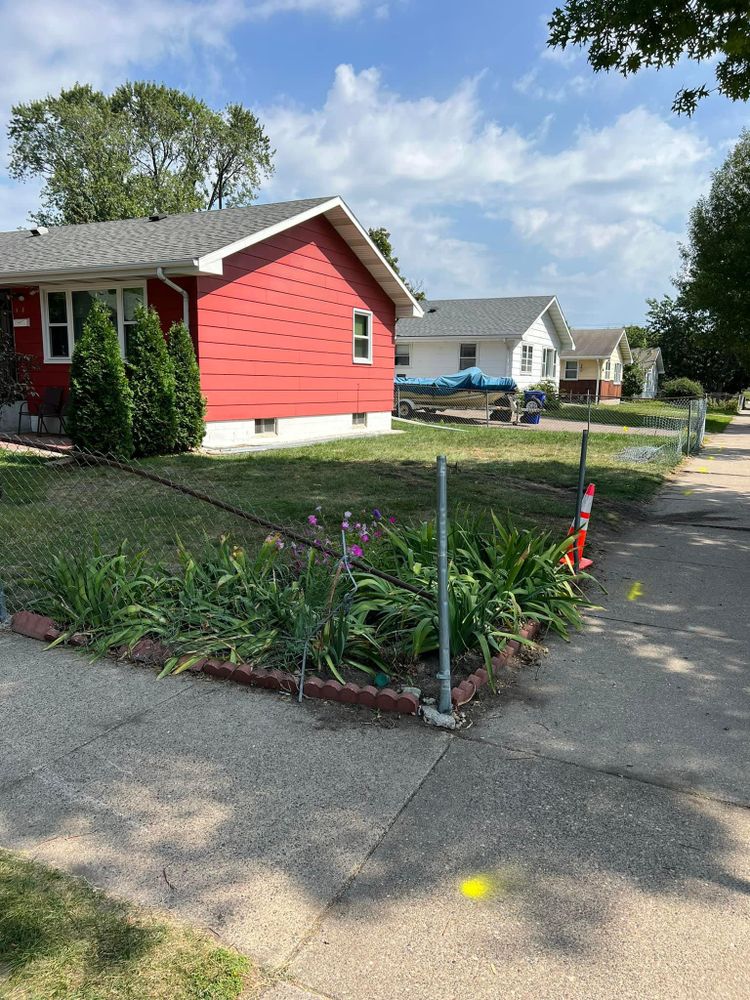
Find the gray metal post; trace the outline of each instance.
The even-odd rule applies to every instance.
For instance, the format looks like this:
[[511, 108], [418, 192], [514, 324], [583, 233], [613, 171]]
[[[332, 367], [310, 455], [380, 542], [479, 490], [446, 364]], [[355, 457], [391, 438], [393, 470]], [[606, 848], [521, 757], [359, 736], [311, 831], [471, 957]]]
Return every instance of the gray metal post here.
[[590, 430], [591, 416], [591, 395], [590, 390], [587, 393], [587, 420], [588, 430]]
[[687, 439], [687, 455], [690, 456], [692, 452], [691, 441], [692, 410], [692, 399], [688, 399], [688, 416]]
[[486, 426], [489, 427], [490, 423], [490, 413], [489, 394], [487, 390], [485, 392], [485, 398], [486, 420]]
[[437, 456], [437, 527], [438, 549], [438, 600], [439, 622], [439, 671], [437, 677], [440, 683], [439, 704], [439, 712], [446, 714], [452, 712], [449, 608], [448, 585], [447, 505], [447, 465], [445, 456]]
[[5, 595], [2, 583], [0, 583], [0, 624], [6, 623], [10, 617], [7, 610]]
[[583, 500], [585, 485], [587, 454], [588, 430], [583, 430], [582, 434], [576, 502], [576, 508], [574, 522], [574, 530], [573, 534], [574, 542], [574, 554], [573, 552], [575, 574], [578, 574], [580, 567], [580, 561], [578, 543], [578, 537], [581, 525], [581, 520], [580, 513]]

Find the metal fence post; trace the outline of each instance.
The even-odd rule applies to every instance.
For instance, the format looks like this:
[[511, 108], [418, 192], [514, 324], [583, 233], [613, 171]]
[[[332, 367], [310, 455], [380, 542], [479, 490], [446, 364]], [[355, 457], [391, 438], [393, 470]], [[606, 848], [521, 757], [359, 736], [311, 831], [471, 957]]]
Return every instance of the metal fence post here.
[[590, 430], [591, 420], [591, 395], [590, 390], [587, 393], [587, 418], [588, 430]]
[[574, 563], [574, 570], [577, 575], [580, 568], [580, 555], [578, 543], [578, 537], [581, 525], [581, 509], [583, 500], [585, 485], [587, 454], [588, 430], [583, 430], [582, 435], [579, 465], [578, 483], [577, 488], [573, 538], [574, 538], [574, 549], [573, 553]]
[[447, 464], [445, 456], [437, 456], [437, 530], [438, 552], [438, 601], [439, 623], [439, 671], [437, 676], [440, 683], [439, 711], [445, 715], [452, 711], [451, 685], [450, 633], [449, 614], [447, 521]]
[[486, 421], [486, 426], [489, 427], [490, 425], [490, 410], [489, 397], [489, 393], [486, 389], [485, 394], [485, 399]]
[[692, 429], [692, 399], [688, 399], [688, 415], [687, 438], [687, 454], [689, 457], [692, 453], [691, 427]]

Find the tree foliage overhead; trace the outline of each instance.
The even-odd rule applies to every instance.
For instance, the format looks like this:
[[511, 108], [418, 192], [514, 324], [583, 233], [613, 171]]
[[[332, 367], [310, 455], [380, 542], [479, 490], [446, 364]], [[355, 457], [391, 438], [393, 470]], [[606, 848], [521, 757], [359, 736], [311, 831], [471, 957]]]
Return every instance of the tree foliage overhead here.
[[710, 60], [714, 63], [715, 86], [682, 87], [676, 94], [672, 110], [679, 114], [692, 114], [701, 100], [715, 89], [732, 100], [747, 100], [750, 96], [750, 6], [746, 0], [667, 0], [656, 4], [649, 0], [569, 0], [555, 9], [549, 22], [549, 46], [564, 48], [571, 44], [588, 47], [588, 61], [595, 72], [616, 70], [627, 77], [646, 67], [674, 67], [683, 56], [699, 62]]
[[391, 235], [389, 231], [383, 227], [378, 228], [369, 228], [369, 235], [375, 245], [388, 262], [393, 269], [400, 278], [417, 301], [423, 301], [426, 297], [424, 290], [411, 284], [403, 275], [400, 270], [399, 263], [399, 258], [395, 256], [394, 250], [391, 240]]
[[695, 315], [710, 337], [712, 343], [746, 368], [750, 366], [750, 133], [744, 132], [721, 168], [715, 172], [709, 193], [700, 199], [691, 213], [687, 243], [681, 248], [683, 268], [677, 283], [683, 305]]
[[41, 209], [33, 218], [38, 224], [73, 224], [248, 204], [256, 195], [261, 180], [272, 172], [274, 151], [259, 119], [241, 104], [230, 104], [222, 111], [212, 110], [205, 102], [173, 88], [149, 82], [125, 83], [108, 96], [87, 85], [76, 85], [60, 94], [13, 107], [9, 128], [11, 176], [18, 180], [42, 179]]

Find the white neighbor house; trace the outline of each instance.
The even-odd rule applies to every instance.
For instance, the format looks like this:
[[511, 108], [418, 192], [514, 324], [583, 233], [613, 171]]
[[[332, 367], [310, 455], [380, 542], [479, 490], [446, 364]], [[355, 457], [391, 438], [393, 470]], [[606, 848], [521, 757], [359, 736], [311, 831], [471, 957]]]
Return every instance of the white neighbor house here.
[[640, 366], [644, 372], [644, 387], [640, 398], [654, 398], [657, 394], [659, 377], [665, 373], [661, 350], [658, 346], [649, 348], [638, 348], [632, 349], [633, 361]]
[[475, 365], [492, 377], [512, 377], [521, 388], [547, 379], [559, 384], [561, 351], [573, 349], [574, 345], [570, 330], [555, 296], [525, 296], [501, 298], [436, 300], [423, 302], [424, 317], [418, 320], [399, 319], [396, 326], [396, 374], [414, 377], [435, 377], [452, 374]]

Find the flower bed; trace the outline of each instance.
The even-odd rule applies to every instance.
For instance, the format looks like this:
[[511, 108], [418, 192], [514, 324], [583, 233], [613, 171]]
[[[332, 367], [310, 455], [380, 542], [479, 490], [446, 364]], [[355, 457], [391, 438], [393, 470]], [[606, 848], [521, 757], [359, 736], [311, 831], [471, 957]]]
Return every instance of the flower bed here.
[[[413, 691], [426, 662], [438, 649], [436, 530], [434, 521], [402, 526], [376, 509], [357, 518], [347, 510], [331, 529], [319, 508], [290, 543], [280, 534], [270, 535], [254, 554], [222, 537], [200, 556], [180, 547], [178, 569], [150, 564], [147, 552], [131, 553], [125, 543], [118, 552], [58, 557], [34, 581], [40, 596], [34, 608], [45, 620], [30, 629], [53, 643], [72, 641], [99, 655], [113, 651], [142, 661], [148, 648], [164, 675], [200, 667], [204, 672], [258, 686], [295, 690], [302, 661], [306, 667], [305, 694], [395, 711], [416, 712], [419, 702]], [[569, 628], [578, 626], [586, 599], [561, 559], [570, 542], [557, 543], [546, 535], [520, 530], [492, 516], [483, 521], [458, 517], [449, 526], [449, 609], [451, 650], [456, 659], [455, 704], [464, 704], [484, 684], [495, 690], [495, 669], [523, 645], [530, 646], [542, 627], [566, 637]]]

